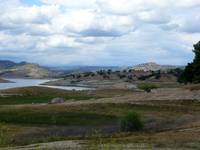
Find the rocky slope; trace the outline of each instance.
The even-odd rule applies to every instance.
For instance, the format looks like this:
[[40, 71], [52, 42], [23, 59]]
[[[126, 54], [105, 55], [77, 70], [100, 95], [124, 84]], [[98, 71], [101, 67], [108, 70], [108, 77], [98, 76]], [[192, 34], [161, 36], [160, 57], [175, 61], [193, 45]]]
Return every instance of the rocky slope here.
[[9, 83], [10, 81], [0, 78], [0, 83]]
[[163, 65], [160, 65], [156, 63], [152, 62], [148, 63], [146, 63], [137, 65], [133, 67], [134, 70], [139, 71], [154, 71], [163, 70], [174, 69], [178, 67], [178, 66]]
[[26, 65], [19, 66], [15, 68], [13, 68], [3, 73], [2, 74], [3, 77], [16, 78], [47, 78], [52, 77], [54, 73], [47, 70], [48, 69], [43, 68], [38, 65], [34, 64], [24, 64]]
[[57, 73], [49, 70], [36, 64], [33, 64], [25, 62], [17, 63], [11, 61], [7, 61], [5, 59], [4, 61], [0, 61], [0, 75], [1, 77], [12, 78], [47, 78], [56, 77], [57, 75]]

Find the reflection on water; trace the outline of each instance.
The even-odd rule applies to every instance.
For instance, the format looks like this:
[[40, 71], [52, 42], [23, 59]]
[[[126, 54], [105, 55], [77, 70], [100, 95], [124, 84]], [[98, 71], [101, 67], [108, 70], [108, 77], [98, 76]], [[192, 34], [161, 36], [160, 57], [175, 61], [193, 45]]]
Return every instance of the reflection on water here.
[[0, 90], [5, 89], [15, 88], [22, 87], [36, 86], [45, 87], [60, 89], [69, 90], [89, 90], [90, 88], [79, 87], [65, 86], [56, 86], [40, 85], [41, 84], [42, 84], [51, 80], [43, 79], [6, 79], [12, 82], [10, 83], [0, 83]]

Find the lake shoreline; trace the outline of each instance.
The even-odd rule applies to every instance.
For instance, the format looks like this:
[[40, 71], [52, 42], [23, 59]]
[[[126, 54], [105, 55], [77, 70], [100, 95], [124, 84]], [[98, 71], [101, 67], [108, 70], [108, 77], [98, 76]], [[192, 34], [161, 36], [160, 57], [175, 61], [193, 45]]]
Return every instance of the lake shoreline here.
[[45, 83], [56, 81], [58, 79], [50, 79], [52, 80], [46, 79], [18, 79], [20, 78], [16, 79], [11, 79], [10, 77], [10, 82], [8, 82], [0, 83], [0, 90], [10, 89], [15, 88], [19, 88], [35, 86], [42, 87], [52, 88], [56, 89], [69, 90], [94, 90], [94, 88], [90, 87], [83, 86], [69, 85], [65, 86], [49, 85]]

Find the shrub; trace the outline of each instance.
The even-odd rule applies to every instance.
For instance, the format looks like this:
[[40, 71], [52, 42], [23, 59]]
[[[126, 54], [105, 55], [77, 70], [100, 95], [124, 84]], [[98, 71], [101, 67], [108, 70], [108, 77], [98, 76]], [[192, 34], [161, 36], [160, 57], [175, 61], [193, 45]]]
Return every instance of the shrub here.
[[120, 79], [126, 78], [126, 75], [120, 74], [118, 75]]
[[127, 113], [124, 117], [123, 116], [120, 122], [120, 130], [125, 132], [138, 131], [143, 129], [143, 125], [144, 126], [142, 121], [140, 115], [135, 112], [131, 112]]
[[149, 93], [149, 91], [150, 93], [152, 89], [154, 89], [158, 88], [158, 86], [154, 84], [146, 83], [147, 84], [142, 84], [138, 86], [138, 88], [143, 90]]

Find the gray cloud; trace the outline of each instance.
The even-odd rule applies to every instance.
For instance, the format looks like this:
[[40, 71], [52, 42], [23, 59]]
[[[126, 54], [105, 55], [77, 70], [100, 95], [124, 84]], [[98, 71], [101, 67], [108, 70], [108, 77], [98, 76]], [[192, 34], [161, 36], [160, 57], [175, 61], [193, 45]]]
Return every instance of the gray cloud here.
[[86, 30], [80, 33], [84, 36], [88, 36], [99, 37], [114, 37], [121, 36], [125, 34], [126, 34], [126, 33], [114, 30], [107, 30], [109, 31], [104, 30], [95, 28], [97, 29], [91, 29], [93, 28]]

